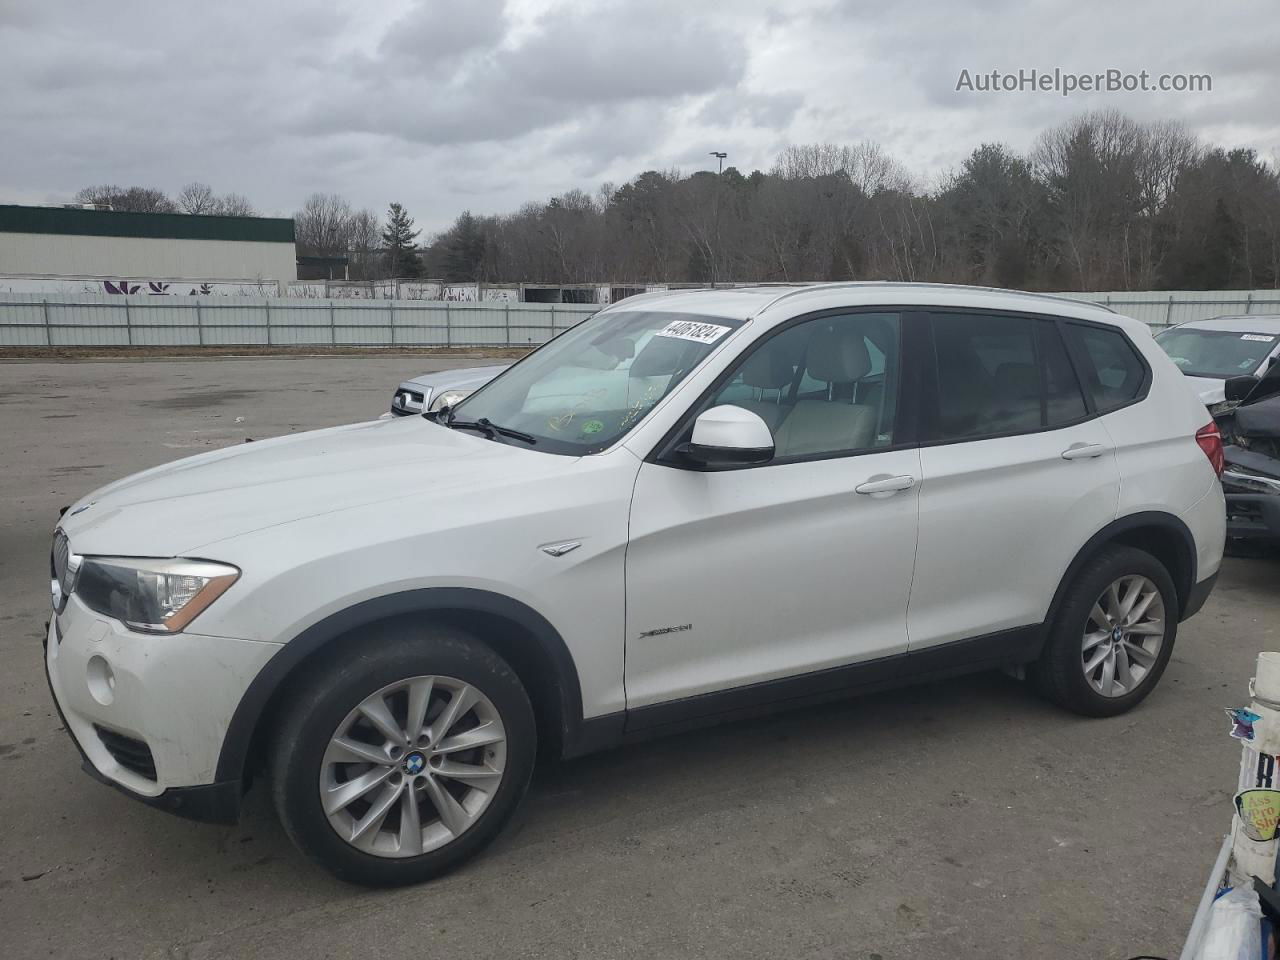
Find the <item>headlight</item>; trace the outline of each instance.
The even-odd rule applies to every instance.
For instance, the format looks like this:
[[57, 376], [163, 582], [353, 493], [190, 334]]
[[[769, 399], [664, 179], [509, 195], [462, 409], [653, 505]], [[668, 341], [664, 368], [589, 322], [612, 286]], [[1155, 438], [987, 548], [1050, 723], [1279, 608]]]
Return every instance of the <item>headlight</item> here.
[[75, 584], [75, 593], [86, 606], [98, 613], [121, 621], [134, 630], [163, 634], [179, 632], [238, 579], [240, 572], [236, 567], [213, 562], [179, 559], [84, 558]]
[[1234, 464], [1228, 464], [1223, 474], [1222, 480], [1224, 488], [1231, 492], [1256, 493], [1275, 495], [1280, 495], [1280, 478], [1265, 475], [1251, 469]]
[[446, 390], [439, 394], [431, 403], [429, 408], [429, 412], [436, 412], [446, 407], [452, 407], [468, 397], [474, 391], [466, 390]]

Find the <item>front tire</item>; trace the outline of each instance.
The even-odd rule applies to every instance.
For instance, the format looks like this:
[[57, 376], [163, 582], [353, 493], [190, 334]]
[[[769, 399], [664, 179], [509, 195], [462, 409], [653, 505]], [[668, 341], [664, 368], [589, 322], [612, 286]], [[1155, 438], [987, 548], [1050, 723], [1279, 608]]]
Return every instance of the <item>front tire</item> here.
[[1125, 546], [1109, 546], [1090, 561], [1071, 584], [1060, 605], [1040, 660], [1031, 667], [1032, 678], [1044, 696], [1073, 712], [1092, 717], [1114, 716], [1132, 709], [1155, 688], [1171, 656], [1176, 636], [1179, 606], [1172, 578], [1163, 564], [1145, 551]]
[[304, 853], [342, 879], [366, 885], [393, 886], [416, 883], [436, 877], [475, 855], [497, 835], [520, 803], [532, 775], [536, 746], [534, 715], [525, 688], [504, 660], [477, 639], [458, 630], [382, 625], [352, 638], [299, 678], [299, 691], [285, 707], [270, 759], [273, 802], [287, 834]]

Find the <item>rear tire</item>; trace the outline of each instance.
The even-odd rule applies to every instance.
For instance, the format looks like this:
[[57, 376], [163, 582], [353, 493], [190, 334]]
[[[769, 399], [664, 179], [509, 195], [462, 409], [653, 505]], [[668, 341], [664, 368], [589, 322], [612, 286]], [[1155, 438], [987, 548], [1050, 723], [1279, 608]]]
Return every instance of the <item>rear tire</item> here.
[[458, 630], [379, 624], [341, 645], [296, 680], [298, 691], [280, 713], [282, 723], [272, 745], [269, 767], [274, 805], [288, 836], [304, 853], [343, 880], [371, 886], [395, 886], [421, 882], [440, 875], [475, 855], [499, 833], [524, 797], [537, 753], [534, 715], [526, 691], [507, 663], [479, 640]]
[[1084, 716], [1101, 717], [1123, 714], [1141, 702], [1156, 686], [1172, 654], [1177, 629], [1179, 605], [1171, 575], [1161, 562], [1141, 549], [1111, 545], [1090, 560], [1071, 583], [1054, 618], [1041, 658], [1031, 668], [1030, 675], [1041, 693], [1059, 705]]

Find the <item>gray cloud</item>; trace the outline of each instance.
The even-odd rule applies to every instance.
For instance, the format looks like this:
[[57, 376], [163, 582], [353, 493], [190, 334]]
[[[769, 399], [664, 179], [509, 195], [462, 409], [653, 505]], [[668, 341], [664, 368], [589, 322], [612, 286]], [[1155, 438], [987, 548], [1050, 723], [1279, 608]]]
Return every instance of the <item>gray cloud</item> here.
[[707, 100], [696, 116], [697, 122], [716, 127], [729, 127], [744, 125], [769, 129], [781, 129], [786, 127], [803, 104], [804, 98], [800, 93], [792, 91], [769, 93], [751, 93], [735, 89], [720, 92]]
[[[1002, 141], [1025, 150], [1040, 130], [1085, 109], [1114, 106], [1141, 119], [1180, 118], [1202, 135], [1270, 154], [1280, 146], [1274, 50], [1280, 35], [1270, 0], [1242, 0], [1215, 7], [1188, 0], [1133, 0], [1123, 5], [1075, 0], [981, 0], [964, 4], [926, 0], [903, 6], [868, 0], [747, 0], [712, 7], [673, 0], [359, 0], [336, 6], [324, 0], [114, 1], [0, 1], [0, 125], [0, 199], [56, 200], [94, 182], [144, 183], [175, 191], [192, 178], [247, 194], [262, 210], [288, 213], [312, 190], [339, 190], [355, 203], [381, 209], [393, 198], [405, 203], [427, 229], [442, 227], [461, 209], [500, 211], [577, 186], [591, 191], [601, 180], [624, 181], [645, 168], [708, 168], [715, 148], [743, 171], [767, 166], [787, 142], [877, 140], [921, 177], [957, 164], [980, 141]], [[959, 70], [1118, 69], [1213, 73], [1214, 91], [1205, 95], [962, 94], [954, 90]]]
[[420, 3], [391, 25], [379, 46], [379, 53], [388, 69], [408, 68], [425, 75], [433, 74], [476, 51], [490, 48], [502, 39], [505, 29], [505, 3], [501, 0], [437, 0], [430, 3]]
[[[748, 52], [737, 38], [694, 18], [673, 32], [670, 23], [629, 4], [598, 4], [588, 11], [559, 6], [537, 18], [524, 37], [512, 41], [502, 27], [502, 4], [481, 4], [450, 30], [438, 33], [434, 24], [442, 14], [434, 5], [420, 6], [402, 20], [392, 24], [379, 46], [380, 52], [395, 50], [393, 57], [355, 59], [336, 57], [325, 72], [343, 80], [341, 93], [312, 107], [298, 119], [297, 130], [313, 135], [352, 129], [397, 136], [431, 145], [486, 141], [507, 142], [536, 130], [557, 127], [598, 106], [621, 106], [638, 101], [679, 101], [688, 97], [735, 86], [741, 79]], [[383, 109], [368, 109], [373, 101]]]

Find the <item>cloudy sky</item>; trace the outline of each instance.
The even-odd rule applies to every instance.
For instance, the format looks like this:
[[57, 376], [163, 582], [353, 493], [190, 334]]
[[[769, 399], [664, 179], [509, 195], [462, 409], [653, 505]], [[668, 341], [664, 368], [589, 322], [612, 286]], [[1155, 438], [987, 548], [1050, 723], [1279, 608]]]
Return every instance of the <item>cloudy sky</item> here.
[[[1074, 2], [1038, 0], [911, 0], [722, 0], [712, 4], [679, 0], [256, 0], [0, 0], [0, 202], [56, 202], [95, 182], [157, 186], [172, 193], [193, 179], [247, 195], [263, 213], [288, 215], [312, 191], [332, 191], [379, 211], [400, 200], [427, 230], [444, 227], [459, 211], [500, 212], [573, 188], [624, 182], [646, 168], [704, 170], [718, 149], [743, 171], [766, 167], [787, 143], [878, 141], [925, 183], [953, 166], [979, 141], [1002, 141], [1025, 150], [1040, 130], [1087, 109], [1114, 106], [1140, 119], [1179, 118], [1208, 141], [1280, 155], [1280, 23], [1273, 0]], [[957, 93], [960, 72], [1032, 70], [1208, 73], [1212, 93]]]

